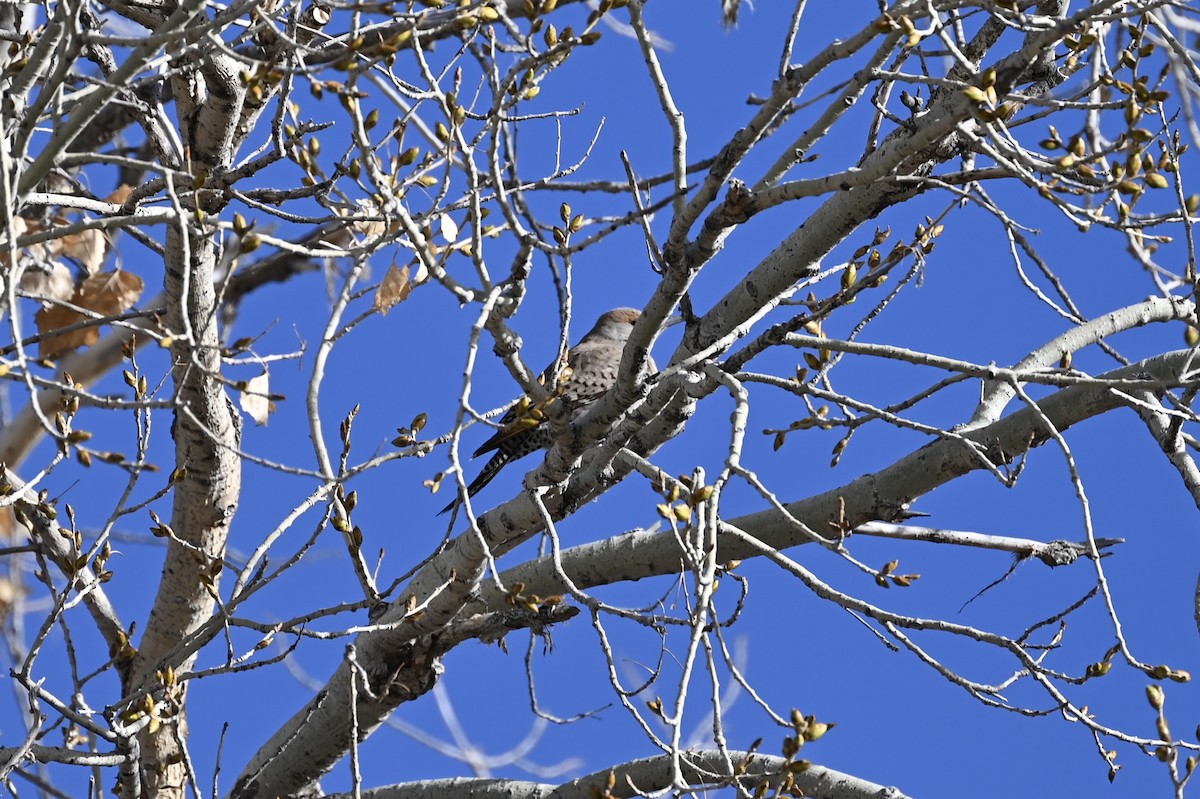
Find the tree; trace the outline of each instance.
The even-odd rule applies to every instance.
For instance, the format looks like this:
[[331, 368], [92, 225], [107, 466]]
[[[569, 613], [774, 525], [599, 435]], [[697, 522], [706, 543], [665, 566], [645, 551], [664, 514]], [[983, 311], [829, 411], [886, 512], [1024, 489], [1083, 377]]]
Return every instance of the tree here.
[[[48, 796], [316, 796], [323, 776], [372, 795], [625, 795], [729, 786], [750, 795], [870, 796], [917, 778], [920, 767], [879, 775], [866, 756], [845, 770], [822, 764], [832, 738], [865, 741], [872, 731], [794, 706], [854, 701], [830, 690], [854, 635], [968, 696], [994, 716], [1056, 716], [1051, 733], [1027, 720], [1020, 736], [1063, 736], [1094, 748], [1069, 771], [1138, 782], [1163, 771], [1182, 796], [1200, 745], [1168, 724], [1167, 696], [1188, 698], [1187, 652], [1155, 638], [1155, 623], [1192, 609], [1158, 547], [1140, 557], [1132, 543], [1149, 532], [1113, 524], [1092, 482], [1125, 481], [1141, 520], [1200, 501], [1195, 457], [1195, 258], [1188, 148], [1197, 138], [1195, 16], [1187, 4], [1137, 0], [896, 3], [832, 9], [721, 6], [730, 32], [714, 39], [716, 8], [659, 2], [199, 2], [4, 4], [0, 156], [7, 341], [1, 357], [12, 414], [0, 433], [7, 529], [2, 590], [14, 701], [24, 724], [5, 724], [0, 776]], [[363, 770], [385, 757], [371, 745], [397, 708], [439, 703], [452, 723], [441, 676], [490, 702], [475, 713], [499, 733], [532, 724], [554, 752], [539, 694], [608, 694], [604, 737], [568, 777], [501, 780], [466, 742], [453, 751], [477, 776], [448, 782], [410, 761], [419, 781], [375, 786]], [[640, 311], [614, 387], [581, 416], [564, 407], [563, 354], [603, 309], [637, 302]], [[981, 625], [955, 618], [954, 572], [972, 573], [969, 547], [1058, 567], [1039, 591]], [[470, 452], [512, 396], [519, 424], [550, 425], [555, 443], [458, 508], [444, 532], [435, 510], [471, 480]], [[889, 701], [861, 709], [897, 740], [925, 735]], [[764, 658], [814, 672], [785, 690], [750, 679]], [[669, 47], [695, 36], [739, 52], [674, 65]], [[952, 510], [970, 531], [919, 524], [941, 486]], [[329, 664], [303, 699], [286, 669], [306, 656]], [[527, 640], [528, 685], [498, 663], [518, 636]], [[836, 645], [809, 636], [827, 608], [846, 610]], [[938, 543], [933, 576], [901, 565], [929, 551], [907, 540]], [[997, 486], [1035, 507], [988, 513]], [[532, 712], [514, 722], [502, 698], [529, 692]], [[1149, 586], [1157, 607], [1145, 617], [1124, 600]], [[871, 681], [915, 681], [880, 661]], [[741, 629], [751, 629], [755, 654], [739, 655]], [[1001, 290], [993, 278], [1007, 264], [1017, 276]]]

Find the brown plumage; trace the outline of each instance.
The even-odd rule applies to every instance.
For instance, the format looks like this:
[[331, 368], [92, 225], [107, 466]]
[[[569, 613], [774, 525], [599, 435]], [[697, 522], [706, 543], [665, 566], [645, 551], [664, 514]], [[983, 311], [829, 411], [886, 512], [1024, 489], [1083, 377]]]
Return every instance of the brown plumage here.
[[[599, 399], [616, 383], [623, 351], [633, 326], [640, 316], [640, 312], [630, 308], [617, 308], [602, 314], [593, 327], [567, 354], [567, 365], [571, 373], [561, 382], [557, 393], [569, 412], [571, 421], [582, 418], [593, 403]], [[472, 458], [491, 451], [496, 452], [467, 487], [468, 496], [473, 496], [490, 482], [507, 463], [552, 445], [554, 433], [552, 426], [537, 409], [529, 406], [528, 400], [522, 400], [501, 419], [501, 428], [474, 452]], [[457, 498], [439, 512], [443, 514], [454, 508]]]

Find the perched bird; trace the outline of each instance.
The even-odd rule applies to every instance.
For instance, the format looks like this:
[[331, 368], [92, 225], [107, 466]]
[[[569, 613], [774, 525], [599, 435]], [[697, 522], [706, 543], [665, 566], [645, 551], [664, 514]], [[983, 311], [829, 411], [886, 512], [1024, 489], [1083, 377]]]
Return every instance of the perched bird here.
[[[594, 326], [567, 354], [568, 371], [564, 373], [556, 390], [552, 390], [564, 403], [572, 421], [582, 418], [593, 403], [598, 400], [616, 383], [624, 347], [640, 312], [630, 308], [618, 308], [606, 312], [599, 317]], [[532, 407], [527, 397], [509, 410], [501, 420], [501, 429], [474, 452], [472, 458], [488, 452], [496, 452], [467, 487], [468, 496], [473, 496], [490, 482], [506, 464], [540, 449], [548, 448], [553, 444], [554, 432], [552, 426], [544, 417], [540, 408]], [[441, 511], [439, 515], [450, 511], [459, 500], [455, 499]], [[651, 360], [649, 370], [656, 370]]]

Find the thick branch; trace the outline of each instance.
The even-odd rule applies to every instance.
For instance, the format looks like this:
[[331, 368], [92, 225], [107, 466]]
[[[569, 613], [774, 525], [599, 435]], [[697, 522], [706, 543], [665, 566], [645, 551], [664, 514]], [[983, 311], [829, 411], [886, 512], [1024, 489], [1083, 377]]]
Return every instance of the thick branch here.
[[[175, 413], [172, 429], [176, 455], [171, 525], [175, 533], [168, 545], [162, 576], [127, 689], [153, 687], [154, 672], [166, 665], [183, 672], [193, 664], [197, 653], [193, 650], [177, 662], [161, 662], [213, 615], [230, 527], [241, 491], [240, 416], [227, 396], [222, 379], [215, 279], [221, 245], [201, 221], [200, 191], [182, 197], [179, 224], [168, 226], [165, 266], [166, 311], [163, 319], [171, 336]], [[184, 121], [185, 141], [196, 163], [219, 169], [229, 164], [231, 132], [245, 89], [229, 78], [230, 60], [214, 56], [203, 73], [209, 79], [207, 103], [197, 75], [176, 79], [176, 104]], [[182, 742], [188, 730], [182, 710], [177, 717], [154, 732], [143, 732], [142, 760], [151, 788], [167, 796], [183, 796]], [[186, 87], [196, 91], [196, 95], [180, 96]]]
[[[830, 531], [829, 522], [840, 521], [841, 503], [845, 503], [845, 524], [854, 527], [878, 519], [889, 520], [918, 498], [955, 479], [984, 467], [979, 454], [959, 439], [944, 438], [928, 444], [886, 468], [819, 495], [785, 505], [794, 518], [816, 532]], [[681, 557], [674, 536], [638, 531], [565, 550], [561, 554], [563, 569], [579, 589], [680, 572]], [[1047, 441], [1047, 434], [1033, 408], [1024, 408], [992, 424], [963, 435], [964, 440], [978, 443], [995, 465], [1002, 465]], [[1038, 402], [1041, 410], [1060, 432], [1084, 420], [1129, 405], [1122, 395], [1102, 386], [1089, 385], [1066, 388]], [[731, 524], [779, 550], [811, 542], [799, 528], [776, 510], [768, 510], [728, 520]], [[1176, 351], [1107, 373], [1103, 379], [1145, 379], [1151, 386], [1180, 387], [1179, 370], [1191, 363], [1189, 351]], [[511, 568], [500, 576], [505, 586], [522, 581], [527, 592], [545, 595], [561, 593], [566, 589], [549, 557]], [[757, 553], [729, 537], [719, 537], [719, 561], [741, 560]], [[482, 586], [481, 599], [494, 608], [504, 599], [492, 584]]]
[[[372, 631], [361, 635], [349, 649], [348, 654], [322, 691], [273, 736], [246, 767], [230, 795], [236, 799], [258, 799], [262, 797], [289, 796], [308, 792], [315, 781], [341, 759], [352, 745], [352, 735], [364, 740], [401, 702], [413, 700], [433, 688], [442, 672], [440, 657], [469, 638], [493, 642], [511, 630], [526, 628], [541, 634], [551, 625], [574, 617], [579, 611], [571, 606], [543, 606], [537, 611], [514, 609], [471, 617], [435, 633], [426, 634], [410, 642], [399, 640], [411, 626], [402, 623], [398, 629]], [[352, 695], [357, 729], [348, 723]]]
[[[524, 781], [493, 779], [449, 779], [400, 784], [362, 792], [363, 799], [484, 799], [519, 796], [528, 799], [588, 799], [601, 794], [615, 798], [640, 796], [671, 789], [673, 776], [672, 758], [667, 754], [614, 766], [558, 786]], [[789, 768], [791, 762], [779, 757], [736, 751], [727, 752], [729, 760], [718, 750], [684, 752], [682, 759], [682, 775], [693, 789], [737, 784], [752, 792], [761, 784], [777, 788], [783, 774], [790, 772], [793, 783], [804, 795], [832, 799], [907, 799], [899, 789], [880, 785], [840, 772], [814, 765], [805, 769]], [[729, 762], [744, 769], [735, 777], [729, 774]], [[350, 794], [333, 794], [326, 799], [349, 799]], [[611, 776], [616, 781], [611, 789], [606, 789]]]

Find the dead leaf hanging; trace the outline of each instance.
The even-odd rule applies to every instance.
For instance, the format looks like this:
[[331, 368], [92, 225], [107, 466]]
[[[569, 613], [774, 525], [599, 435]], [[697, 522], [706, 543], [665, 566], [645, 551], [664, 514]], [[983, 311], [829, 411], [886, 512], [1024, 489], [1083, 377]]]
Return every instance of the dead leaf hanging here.
[[410, 281], [410, 270], [408, 266], [400, 267], [393, 265], [389, 269], [376, 293], [374, 303], [374, 310], [386, 315], [390, 309], [406, 299], [416, 285], [415, 281]]
[[[116, 270], [91, 276], [80, 284], [69, 301], [72, 307], [56, 305], [38, 311], [35, 318], [39, 333], [43, 337], [39, 344], [39, 357], [52, 359], [83, 346], [89, 346], [99, 341], [99, 325], [93, 325], [56, 335], [48, 335], [57, 330], [75, 325], [94, 318], [115, 316], [131, 309], [140, 297], [144, 288], [142, 279], [132, 273]], [[86, 314], [76, 310], [75, 307], [91, 313]]]

